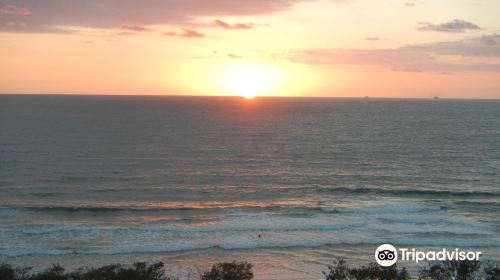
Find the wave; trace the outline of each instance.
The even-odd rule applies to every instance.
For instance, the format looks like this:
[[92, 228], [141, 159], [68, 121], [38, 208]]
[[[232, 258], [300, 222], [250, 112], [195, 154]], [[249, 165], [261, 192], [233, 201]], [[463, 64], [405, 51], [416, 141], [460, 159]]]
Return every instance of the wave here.
[[97, 236], [101, 235], [110, 236], [152, 234], [169, 234], [212, 233], [245, 232], [294, 231], [330, 231], [343, 230], [364, 225], [359, 221], [348, 223], [344, 221], [339, 221], [326, 217], [322, 217], [313, 219], [281, 216], [273, 216], [246, 214], [240, 214], [235, 216], [226, 216], [222, 219], [215, 222], [201, 223], [184, 223], [156, 224], [145, 226], [100, 226], [79, 224], [53, 225], [26, 225], [3, 228], [0, 233], [17, 234], [25, 234], [33, 236], [42, 235], [61, 235], [84, 236], [88, 235]]
[[114, 202], [98, 201], [92, 204], [84, 202], [64, 205], [40, 205], [4, 204], [0, 204], [0, 211], [23, 211], [42, 212], [46, 211], [73, 212], [83, 211], [90, 212], [106, 212], [129, 211], [136, 211], [140, 212], [149, 211], [173, 211], [206, 210], [241, 209], [262, 209], [266, 210], [281, 209], [299, 209], [310, 210], [318, 207], [305, 205], [299, 200], [294, 202], [286, 201], [262, 201], [258, 200], [238, 201], [226, 200], [228, 201], [211, 201], [202, 203], [175, 201], [149, 202], [119, 201]]
[[7, 239], [48, 238], [57, 236], [64, 240], [65, 237], [77, 237], [84, 240], [92, 236], [96, 237], [103, 236], [109, 238], [129, 236], [167, 235], [189, 235], [196, 239], [196, 234], [224, 234], [228, 233], [241, 234], [254, 234], [258, 232], [331, 232], [342, 233], [353, 231], [360, 233], [366, 232], [399, 233], [411, 234], [424, 231], [433, 232], [446, 230], [452, 230], [459, 234], [474, 234], [489, 233], [494, 230], [490, 224], [451, 215], [445, 212], [429, 215], [427, 211], [434, 211], [440, 208], [429, 206], [424, 206], [400, 205], [388, 205], [386, 206], [370, 207], [358, 209], [341, 209], [336, 212], [344, 211], [345, 215], [316, 215], [308, 217], [262, 213], [233, 212], [208, 219], [196, 219], [196, 216], [159, 223], [149, 223], [141, 225], [127, 224], [108, 226], [82, 223], [78, 224], [27, 224], [14, 225], [0, 228], [0, 235]]
[[446, 207], [441, 206], [409, 204], [407, 203], [392, 203], [390, 204], [377, 206], [367, 207], [355, 207], [349, 208], [327, 207], [319, 207], [318, 209], [323, 212], [328, 213], [343, 213], [372, 214], [397, 213], [400, 214], [409, 213], [413, 213], [428, 212], [446, 210]]
[[[120, 255], [157, 253], [167, 253], [187, 251], [220, 249], [225, 250], [273, 249], [292, 249], [311, 248], [353, 246], [362, 246], [375, 247], [388, 241], [384, 239], [375, 239], [367, 241], [316, 241], [304, 240], [301, 242], [291, 242], [259, 244], [255, 242], [241, 243], [233, 242], [238, 240], [226, 240], [225, 244], [219, 244], [215, 245], [211, 244], [182, 243], [168, 245], [158, 244], [142, 246], [111, 247], [95, 249], [73, 248], [32, 248], [26, 247], [0, 248], [0, 256], [9, 257], [16, 257], [40, 255], [41, 256], [49, 255], [53, 256], [58, 255]], [[437, 240], [433, 238], [402, 238], [392, 244], [398, 247], [428, 247], [474, 249], [487, 248], [489, 249], [500, 248], [500, 244], [498, 240], [486, 241], [484, 239], [471, 241], [453, 240]]]
[[107, 212], [130, 211], [146, 212], [157, 211], [180, 211], [187, 210], [210, 209], [218, 209], [218, 207], [153, 207], [145, 207], [119, 206], [115, 207], [111, 206], [110, 207], [92, 206], [1, 206], [0, 211], [26, 211], [41, 212], [45, 211], [50, 212], [50, 211], [69, 212], [77, 212], [81, 211], [92, 212]]
[[457, 201], [453, 203], [459, 206], [463, 207], [479, 209], [488, 209], [492, 211], [500, 211], [500, 201], [469, 201], [464, 200], [460, 201]]
[[320, 192], [329, 192], [336, 193], [334, 192], [345, 193], [366, 194], [370, 193], [379, 194], [383, 194], [401, 196], [461, 196], [476, 197], [480, 196], [483, 197], [500, 196], [500, 192], [480, 191], [464, 191], [442, 190], [420, 189], [392, 189], [384, 188], [362, 187], [321, 187], [317, 189]]
[[[404, 203], [399, 203], [360, 208], [337, 208], [333, 213], [303, 217], [264, 213], [230, 212], [216, 219], [199, 223], [173, 222], [140, 225], [128, 224], [110, 226], [94, 224], [19, 224], [0, 228], [0, 255], [11, 256], [35, 255], [94, 254], [116, 254], [155, 253], [216, 248], [229, 249], [282, 248], [306, 248], [336, 245], [372, 245], [389, 242], [409, 245], [432, 246], [487, 247], [500, 248], [500, 239], [496, 236], [495, 229], [492, 225], [451, 214], [436, 206]], [[318, 208], [311, 211], [333, 211], [327, 208]]]
[[176, 202], [168, 202], [162, 203], [166, 206], [158, 206], [139, 205], [132, 203], [128, 205], [106, 206], [94, 205], [58, 205], [52, 206], [42, 205], [38, 206], [22, 205], [0, 205], [0, 212], [5, 211], [53, 212], [122, 212], [157, 212], [180, 211], [225, 210], [262, 210], [266, 211], [273, 210], [290, 210], [296, 213], [304, 213], [313, 211], [332, 214], [339, 213], [362, 213], [367, 212], [371, 213], [392, 212], [397, 211], [400, 213], [409, 213], [427, 211], [437, 211], [447, 209], [442, 206], [422, 205], [402, 203], [393, 203], [385, 205], [370, 207], [328, 207], [313, 205], [304, 205], [300, 202], [283, 204], [278, 202], [262, 202], [256, 201], [244, 203], [237, 201], [228, 201], [223, 203], [216, 203], [196, 204]]

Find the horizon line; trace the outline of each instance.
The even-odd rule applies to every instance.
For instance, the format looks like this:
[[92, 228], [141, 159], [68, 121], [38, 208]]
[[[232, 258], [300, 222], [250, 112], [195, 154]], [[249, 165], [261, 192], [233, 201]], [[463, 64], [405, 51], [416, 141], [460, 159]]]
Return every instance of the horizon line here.
[[[482, 101], [500, 101], [500, 98], [472, 98], [450, 97], [440, 97], [437, 95], [430, 97], [396, 97], [364, 96], [327, 96], [313, 95], [309, 96], [301, 95], [290, 95], [286, 96], [280, 95], [263, 95], [261, 96], [255, 96], [254, 99], [273, 98], [290, 98], [305, 99], [309, 98], [324, 99], [373, 99], [396, 100], [433, 100], [437, 101], [442, 100], [459, 100]], [[244, 96], [232, 95], [220, 95], [188, 94], [140, 94], [134, 93], [130, 94], [124, 93], [119, 93], [115, 94], [111, 93], [16, 93], [0, 92], [0, 96], [11, 96], [15, 95], [22, 96], [94, 96], [113, 97], [113, 96], [120, 97], [139, 97], [143, 96], [148, 97], [196, 97], [219, 98], [223, 97], [232, 98], [244, 98]]]

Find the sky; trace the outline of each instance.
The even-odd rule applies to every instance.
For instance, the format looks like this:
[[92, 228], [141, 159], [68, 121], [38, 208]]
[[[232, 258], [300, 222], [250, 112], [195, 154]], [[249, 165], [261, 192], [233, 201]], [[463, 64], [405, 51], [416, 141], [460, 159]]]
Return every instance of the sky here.
[[500, 1], [492, 0], [225, 0], [0, 0], [0, 93], [103, 94], [220, 95], [252, 96], [324, 96], [341, 97], [448, 98], [500, 99]]

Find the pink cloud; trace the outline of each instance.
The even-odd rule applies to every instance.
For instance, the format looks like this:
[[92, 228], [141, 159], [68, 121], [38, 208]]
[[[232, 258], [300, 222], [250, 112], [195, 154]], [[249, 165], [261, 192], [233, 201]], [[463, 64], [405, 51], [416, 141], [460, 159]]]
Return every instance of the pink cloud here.
[[23, 8], [11, 5], [7, 5], [0, 8], [0, 14], [20, 15], [31, 15], [31, 11], [25, 8]]
[[[461, 40], [409, 45], [397, 48], [387, 49], [308, 49], [296, 50], [275, 54], [269, 54], [274, 58], [278, 57], [283, 59], [306, 64], [313, 64], [330, 65], [339, 67], [348, 66], [375, 66], [392, 69], [396, 71], [417, 72], [427, 71], [436, 72], [457, 72], [461, 71], [478, 72], [500, 72], [500, 64], [492, 59], [500, 59], [500, 35], [496, 34], [492, 34], [468, 39]], [[442, 55], [447, 56], [452, 55], [462, 59], [459, 61], [451, 61], [440, 58]], [[471, 64], [471, 58], [476, 59]]]
[[137, 32], [142, 32], [153, 31], [153, 29], [148, 27], [142, 26], [124, 25], [123, 24], [120, 28], [120, 29], [128, 31]]
[[124, 36], [137, 35], [137, 33], [133, 32], [119, 32], [115, 34], [119, 36]]
[[177, 32], [173, 31], [170, 31], [166, 32], [162, 35], [167, 36], [177, 36], [178, 35]]
[[190, 38], [198, 38], [205, 37], [205, 34], [203, 34], [194, 30], [189, 29], [185, 28], [184, 30], [183, 28], [183, 33], [180, 34], [181, 37]]
[[240, 23], [230, 24], [221, 20], [217, 19], [218, 20], [213, 21], [212, 25], [218, 27], [225, 29], [231, 30], [240, 29], [252, 29], [254, 26], [254, 24], [250, 23]]
[[184, 28], [183, 27], [182, 32], [179, 33], [174, 31], [169, 31], [162, 34], [165, 36], [175, 37], [194, 38], [201, 38], [206, 36], [206, 35], [197, 31], [190, 29]]
[[3, 24], [7, 27], [26, 27], [26, 23], [25, 23], [21, 21], [9, 21]]
[[[52, 0], [8, 0], [11, 5], [2, 7], [2, 18], [6, 21], [19, 14], [31, 14], [25, 19], [30, 30], [24, 30], [19, 32], [65, 32], [65, 26], [78, 26], [96, 28], [114, 28], [126, 24], [132, 26], [148, 26], [164, 24], [186, 26], [201, 17], [226, 16], [251, 16], [269, 14], [289, 9], [298, 3], [310, 0], [255, 0], [251, 1], [245, 0], [219, 0], [215, 1], [203, 0], [145, 0], [141, 1], [135, 0], [74, 0], [70, 1]], [[230, 26], [241, 29], [249, 28], [244, 24]]]

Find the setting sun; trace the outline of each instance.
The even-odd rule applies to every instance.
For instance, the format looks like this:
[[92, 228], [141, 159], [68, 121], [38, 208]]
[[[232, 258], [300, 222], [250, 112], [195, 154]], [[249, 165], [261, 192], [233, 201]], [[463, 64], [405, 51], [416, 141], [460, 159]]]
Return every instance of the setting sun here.
[[243, 64], [231, 67], [224, 76], [223, 82], [230, 93], [236, 96], [241, 96], [247, 99], [251, 99], [257, 96], [272, 94], [272, 91], [277, 89], [278, 79], [276, 73], [269, 67], [259, 65]]

